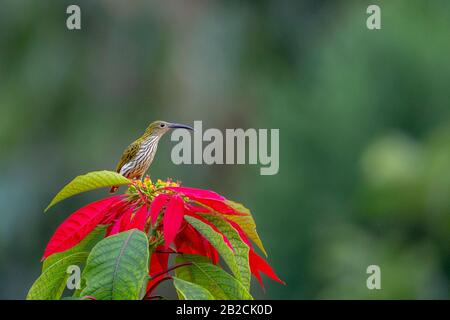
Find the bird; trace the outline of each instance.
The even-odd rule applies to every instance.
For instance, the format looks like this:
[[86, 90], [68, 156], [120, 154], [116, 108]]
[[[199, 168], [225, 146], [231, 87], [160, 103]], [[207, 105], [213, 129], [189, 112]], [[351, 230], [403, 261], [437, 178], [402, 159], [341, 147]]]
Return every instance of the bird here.
[[[143, 135], [129, 145], [123, 153], [118, 163], [115, 171], [120, 174], [129, 179], [141, 179], [148, 169], [154, 158], [160, 138], [167, 132], [172, 129], [181, 128], [190, 130], [194, 130], [192, 127], [182, 124], [166, 122], [166, 121], [157, 120], [149, 124]], [[110, 193], [114, 193], [118, 190], [119, 186], [113, 186], [110, 191]]]

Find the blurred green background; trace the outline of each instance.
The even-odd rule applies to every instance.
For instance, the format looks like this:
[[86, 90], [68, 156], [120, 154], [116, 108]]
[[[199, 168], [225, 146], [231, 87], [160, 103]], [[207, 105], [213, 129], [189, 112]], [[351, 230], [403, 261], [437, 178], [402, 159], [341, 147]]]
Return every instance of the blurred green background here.
[[[258, 299], [389, 298], [450, 298], [450, 0], [344, 1], [290, 0], [240, 1], [55, 1], [1, 0], [0, 5], [0, 196], [1, 212], [0, 235], [0, 298], [23, 299], [40, 272], [40, 257], [55, 227], [77, 207], [105, 195], [105, 189], [76, 197], [58, 205], [45, 215], [43, 210], [58, 190], [76, 175], [99, 169], [113, 169], [123, 149], [142, 132], [150, 121], [161, 119], [189, 124], [202, 119], [204, 128], [280, 128], [280, 172], [273, 176], [261, 176], [256, 165], [173, 165], [169, 159], [173, 141], [164, 136], [151, 169], [153, 178], [174, 177], [188, 186], [212, 189], [251, 208], [274, 269], [288, 283], [285, 287], [266, 278], [266, 294], [256, 284], [252, 290]], [[82, 31], [66, 30], [66, 6], [79, 3], [82, 11]], [[372, 32], [366, 28], [367, 5], [380, 4], [382, 12], [382, 30]], [[381, 266], [381, 290], [366, 289], [366, 267], [372, 264]]]

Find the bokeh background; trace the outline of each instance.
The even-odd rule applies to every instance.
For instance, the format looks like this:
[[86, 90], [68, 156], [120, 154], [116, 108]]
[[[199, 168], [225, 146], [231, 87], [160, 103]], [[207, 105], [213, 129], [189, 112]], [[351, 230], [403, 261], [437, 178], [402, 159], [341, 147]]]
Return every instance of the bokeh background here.
[[[77, 207], [105, 195], [105, 189], [75, 197], [58, 205], [45, 215], [43, 210], [58, 190], [76, 175], [99, 169], [113, 169], [123, 149], [140, 134], [151, 120], [160, 119], [190, 124], [202, 119], [204, 128], [280, 128], [280, 172], [273, 176], [259, 176], [259, 165], [173, 165], [169, 158], [173, 143], [164, 136], [151, 170], [154, 178], [174, 177], [189, 186], [212, 189], [248, 206], [253, 212], [271, 264], [288, 285], [283, 286], [266, 279], [266, 293], [255, 284], [252, 291], [258, 299], [282, 299], [365, 298], [370, 299], [449, 298], [450, 278], [450, 1], [446, 0], [346, 1], [290, 0], [230, 1], [57, 1], [1, 0], [0, 5], [0, 298], [22, 300], [39, 273], [42, 252], [55, 227]], [[77, 3], [82, 9], [82, 31], [66, 30], [66, 7]], [[366, 28], [367, 5], [380, 4], [382, 12], [382, 30], [372, 32]], [[366, 267], [372, 264], [380, 265], [382, 290], [366, 289]]]

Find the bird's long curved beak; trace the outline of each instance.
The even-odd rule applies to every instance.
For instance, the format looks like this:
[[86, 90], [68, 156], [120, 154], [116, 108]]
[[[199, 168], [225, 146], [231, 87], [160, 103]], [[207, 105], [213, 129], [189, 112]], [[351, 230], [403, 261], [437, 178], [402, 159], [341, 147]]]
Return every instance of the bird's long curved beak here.
[[170, 128], [174, 129], [178, 128], [182, 128], [190, 130], [195, 130], [191, 127], [183, 124], [173, 123], [171, 123], [167, 126]]

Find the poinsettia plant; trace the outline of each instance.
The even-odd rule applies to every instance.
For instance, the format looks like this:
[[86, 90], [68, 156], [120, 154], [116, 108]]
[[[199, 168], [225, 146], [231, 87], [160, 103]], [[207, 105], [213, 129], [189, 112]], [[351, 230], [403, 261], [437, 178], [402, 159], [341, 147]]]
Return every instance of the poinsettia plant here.
[[[128, 185], [125, 194], [111, 196], [86, 205], [69, 216], [55, 231], [44, 251], [42, 272], [29, 291], [27, 299], [59, 299], [63, 298], [101, 300], [122, 299], [155, 299], [154, 291], [162, 281], [172, 281], [179, 299], [253, 299], [249, 291], [252, 273], [263, 287], [261, 272], [276, 281], [283, 283], [262, 256], [256, 252], [255, 245], [266, 256], [266, 252], [256, 230], [255, 222], [249, 210], [242, 205], [229, 200], [212, 191], [185, 187], [170, 180], [153, 182], [147, 177], [144, 181], [127, 179], [119, 174], [109, 171], [96, 171], [77, 177], [57, 194], [45, 211], [62, 200], [85, 191], [116, 185]], [[80, 276], [72, 293], [67, 288], [68, 278], [74, 267], [79, 268]], [[223, 270], [222, 264], [227, 266], [229, 271]]]

